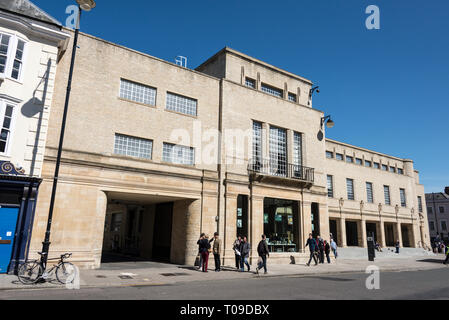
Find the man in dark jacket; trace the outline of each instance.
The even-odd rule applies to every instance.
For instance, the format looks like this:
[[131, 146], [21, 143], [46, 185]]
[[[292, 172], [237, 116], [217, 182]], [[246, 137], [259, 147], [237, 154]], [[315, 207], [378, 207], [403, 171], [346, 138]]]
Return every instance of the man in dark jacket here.
[[262, 264], [257, 266], [256, 271], [257, 275], [258, 274], [260, 269], [264, 268], [264, 274], [267, 274], [267, 257], [269, 257], [269, 251], [268, 246], [266, 242], [266, 236], [264, 235], [262, 235], [262, 240], [260, 241], [257, 249], [259, 257], [262, 259]]
[[250, 266], [248, 261], [250, 252], [250, 245], [248, 241], [247, 242], [247, 237], [244, 237], [242, 242], [240, 246], [241, 260], [240, 262], [241, 266], [241, 271], [244, 272], [244, 267], [245, 263], [248, 269], [248, 273], [250, 270]]
[[319, 258], [319, 263], [324, 264], [324, 243], [322, 238], [318, 235], [316, 239], [318, 248]]
[[328, 264], [332, 263], [331, 262], [330, 255], [330, 251], [331, 249], [329, 243], [326, 241], [324, 241], [324, 253], [325, 253]]
[[198, 240], [199, 250], [201, 255], [202, 261], [202, 270], [203, 272], [207, 272], [209, 256], [209, 250], [211, 247], [210, 242], [208, 238], [208, 236], [204, 236], [202, 239]]
[[315, 262], [315, 265], [318, 265], [318, 263], [315, 253], [317, 250], [317, 244], [315, 240], [313, 239], [313, 235], [311, 234], [309, 234], [309, 239], [307, 240], [306, 247], [308, 246], [310, 251], [310, 258], [308, 264], [307, 262], [307, 266], [309, 266], [313, 258]]

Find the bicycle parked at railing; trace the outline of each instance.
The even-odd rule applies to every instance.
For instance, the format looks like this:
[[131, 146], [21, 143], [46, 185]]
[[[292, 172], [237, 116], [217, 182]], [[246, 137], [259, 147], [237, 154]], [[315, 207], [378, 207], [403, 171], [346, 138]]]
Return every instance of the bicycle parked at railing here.
[[[50, 261], [54, 261], [58, 260], [58, 263], [48, 270], [44, 270], [43, 263], [39, 260], [28, 261], [20, 266], [18, 270], [18, 277], [20, 282], [24, 284], [34, 284], [49, 279], [53, 272], [55, 270], [56, 278], [61, 284], [66, 284], [71, 283], [75, 280], [77, 269], [72, 263], [64, 261], [68, 259], [73, 255], [71, 253], [67, 253], [60, 256], [60, 258], [48, 259]], [[45, 254], [38, 252], [39, 255], [43, 256]]]

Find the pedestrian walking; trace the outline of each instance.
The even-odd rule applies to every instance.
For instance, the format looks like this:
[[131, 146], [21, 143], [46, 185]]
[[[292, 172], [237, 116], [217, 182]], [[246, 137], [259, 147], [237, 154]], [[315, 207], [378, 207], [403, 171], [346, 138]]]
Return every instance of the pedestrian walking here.
[[212, 245], [214, 258], [215, 264], [215, 272], [220, 272], [221, 270], [221, 262], [220, 258], [221, 256], [222, 242], [220, 238], [219, 240], [219, 234], [217, 231], [214, 235], [214, 238], [210, 241], [213, 241], [213, 247]]
[[211, 247], [210, 242], [207, 236], [205, 235], [203, 238], [198, 241], [199, 249], [201, 254], [202, 262], [202, 270], [203, 272], [207, 272], [208, 266], [209, 254], [209, 250]]
[[201, 270], [202, 268], [202, 256], [201, 252], [200, 241], [204, 239], [205, 235], [204, 233], [201, 233], [199, 240], [197, 241], [198, 247], [198, 257], [199, 261], [198, 270]]
[[261, 264], [258, 264], [257, 268], [256, 266], [256, 273], [258, 274], [260, 269], [264, 268], [264, 274], [267, 274], [267, 257], [269, 257], [269, 250], [268, 246], [266, 242], [266, 236], [264, 235], [262, 235], [262, 240], [259, 242], [257, 250], [258, 252], [259, 257], [261, 260]]
[[240, 250], [240, 247], [242, 240], [241, 236], [238, 236], [238, 237], [235, 241], [233, 245], [233, 250], [235, 254], [235, 261], [236, 269], [239, 270], [240, 270], [241, 266], [240, 267], [241, 254], [239, 250]]
[[328, 264], [332, 263], [331, 262], [330, 255], [330, 246], [328, 242], [326, 241], [324, 241], [324, 253], [325, 253]]
[[248, 241], [247, 242], [247, 237], [245, 236], [240, 246], [241, 259], [240, 262], [241, 272], [244, 272], [245, 270], [244, 266], [246, 265], [248, 269], [248, 273], [250, 270], [250, 265], [248, 261], [250, 253], [250, 245]]
[[317, 241], [319, 257], [319, 263], [324, 264], [324, 243], [322, 238], [318, 235], [317, 237]]
[[396, 245], [396, 254], [399, 254], [400, 252], [400, 242], [401, 241], [397, 240]]
[[308, 239], [305, 247], [307, 247], [308, 245], [310, 252], [310, 258], [308, 263], [307, 264], [309, 267], [312, 260], [312, 258], [315, 262], [315, 266], [319, 264], [318, 263], [315, 253], [317, 250], [317, 246], [316, 242], [313, 238], [313, 234], [309, 234], [309, 239]]
[[338, 248], [337, 244], [334, 240], [333, 238], [331, 241], [331, 244], [330, 245], [335, 258], [336, 260], [338, 256], [338, 250], [337, 252]]

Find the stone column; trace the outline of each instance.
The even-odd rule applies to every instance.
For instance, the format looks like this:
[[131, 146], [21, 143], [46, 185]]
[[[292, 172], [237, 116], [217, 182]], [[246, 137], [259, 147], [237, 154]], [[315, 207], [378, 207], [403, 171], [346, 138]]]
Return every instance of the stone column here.
[[262, 197], [254, 196], [250, 199], [251, 203], [251, 209], [249, 222], [249, 226], [250, 234], [248, 240], [250, 242], [251, 246], [250, 263], [256, 262], [258, 260], [257, 247], [261, 239], [261, 236], [264, 232], [264, 198]]
[[[311, 208], [311, 202], [307, 201], [303, 201], [302, 204], [301, 209], [301, 221], [303, 229], [302, 236], [304, 247], [306, 243], [310, 233], [312, 233]], [[305, 248], [300, 248], [303, 249]]]
[[221, 258], [225, 260], [222, 262], [226, 265], [227, 264], [234, 265], [234, 256], [233, 245], [237, 235], [237, 195], [231, 194], [226, 194], [226, 213], [224, 231], [225, 232], [222, 237], [224, 245]]
[[[367, 248], [367, 236], [366, 225], [366, 221], [367, 220], [363, 219], [360, 221], [361, 227], [361, 243], [358, 245], [364, 248]], [[360, 242], [360, 238], [359, 241]]]
[[339, 230], [340, 238], [340, 247], [344, 247], [343, 248], [347, 247], [346, 234], [346, 222], [345, 218], [340, 218], [340, 232]]
[[[200, 234], [201, 226], [201, 200], [192, 201], [190, 200], [185, 200], [178, 204], [175, 203], [176, 208], [173, 209], [179, 208], [180, 210], [185, 212], [185, 224], [186, 238], [184, 257], [184, 264], [190, 265], [194, 265], [196, 257], [198, 253], [198, 249], [197, 242]], [[173, 256], [172, 258], [178, 258]]]
[[379, 230], [378, 239], [379, 242], [382, 247], [386, 247], [385, 232], [385, 226], [383, 220], [381, 219], [378, 225], [379, 226]]
[[397, 236], [395, 240], [394, 240], [396, 244], [397, 239], [398, 241], [399, 239], [399, 243], [401, 248], [403, 247], [402, 236], [401, 223], [399, 222], [397, 223], [396, 224], [396, 230]]
[[92, 230], [92, 252], [94, 260], [94, 267], [99, 269], [101, 265], [101, 261], [103, 246], [104, 230], [107, 208], [108, 200], [106, 194], [102, 191], [98, 191], [97, 194], [97, 207], [96, 207], [94, 224]]

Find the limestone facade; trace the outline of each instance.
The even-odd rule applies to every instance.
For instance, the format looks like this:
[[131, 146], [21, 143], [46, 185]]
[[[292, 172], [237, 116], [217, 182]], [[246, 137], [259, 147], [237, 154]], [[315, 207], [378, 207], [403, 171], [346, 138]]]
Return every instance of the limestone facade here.
[[[282, 263], [298, 262], [305, 258], [304, 245], [309, 233], [318, 231], [325, 240], [330, 238], [330, 219], [349, 219], [357, 221], [385, 221], [410, 225], [411, 246], [418, 246], [422, 233], [428, 242], [428, 229], [420, 229], [420, 220], [409, 211], [416, 206], [416, 196], [425, 194], [411, 161], [399, 159], [325, 139], [325, 129], [320, 125], [325, 113], [313, 108], [309, 93], [314, 84], [310, 81], [228, 48], [222, 50], [195, 70], [190, 70], [162, 60], [82, 33], [77, 56], [51, 240], [53, 253], [73, 252], [76, 263], [87, 268], [98, 268], [105, 254], [120, 248], [121, 252], [147, 259], [163, 258], [173, 263], [194, 264], [197, 254], [197, 241], [202, 231], [210, 236], [217, 230], [223, 240], [223, 259], [225, 264], [234, 265], [234, 253], [232, 246], [238, 234], [247, 236], [252, 246], [251, 259], [257, 259], [257, 245], [262, 234], [268, 231], [272, 234], [273, 260]], [[383, 208], [379, 215], [376, 205], [367, 205], [362, 214], [356, 209], [364, 193], [357, 188], [354, 203], [346, 202], [341, 216], [336, 200], [346, 190], [340, 180], [346, 177], [340, 163], [325, 158], [328, 149], [360, 153], [360, 157], [378, 157], [392, 165], [404, 168], [404, 176], [352, 166], [343, 167], [350, 176], [363, 177], [376, 184], [389, 184], [393, 193], [406, 188], [408, 204], [396, 214], [393, 206]], [[60, 127], [71, 52], [66, 52], [58, 69], [44, 161], [43, 178], [34, 226], [31, 254], [39, 250], [44, 235]], [[151, 157], [126, 156], [117, 154], [117, 134], [152, 142]], [[141, 103], [120, 97], [120, 88], [124, 80], [151, 89], [155, 96], [154, 103]], [[176, 164], [167, 160], [167, 143], [194, 149], [194, 163]], [[174, 111], [168, 107], [174, 94], [195, 101], [196, 112]], [[327, 177], [335, 174], [335, 198], [328, 198]], [[257, 148], [254, 125], [261, 128]], [[376, 188], [376, 203], [381, 199]], [[187, 152], [178, 150], [180, 156]]]

